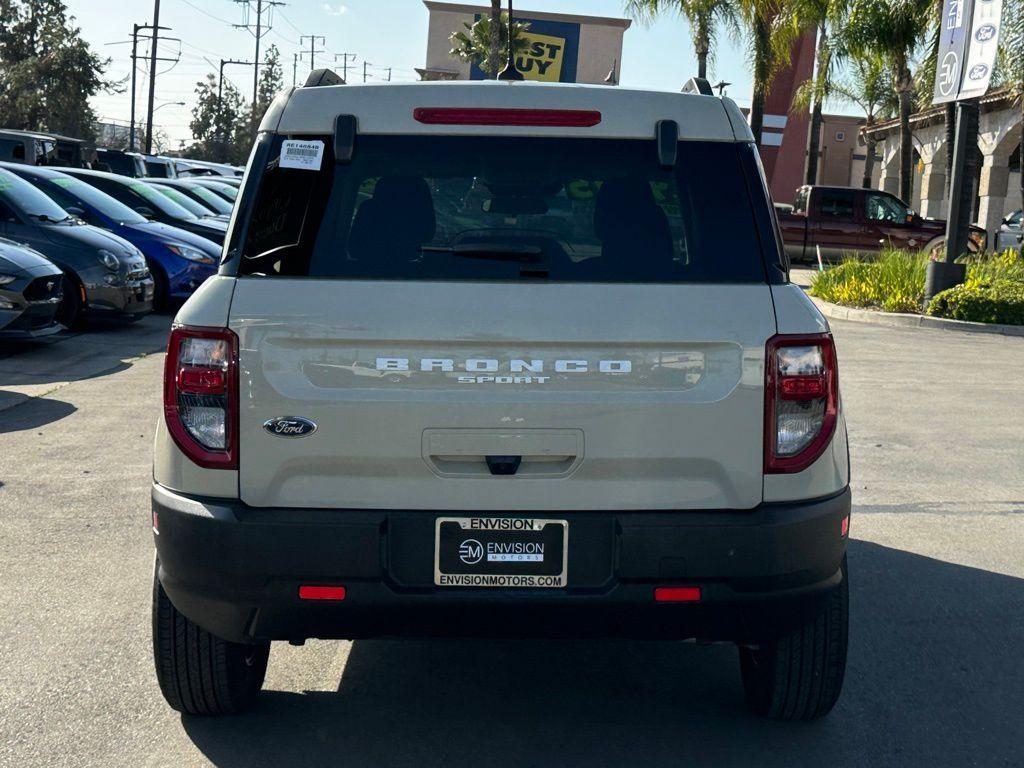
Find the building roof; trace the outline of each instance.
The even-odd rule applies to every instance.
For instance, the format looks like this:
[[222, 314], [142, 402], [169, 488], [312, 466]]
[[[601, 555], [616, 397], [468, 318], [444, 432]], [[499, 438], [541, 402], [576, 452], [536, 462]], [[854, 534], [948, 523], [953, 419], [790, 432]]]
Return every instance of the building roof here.
[[[545, 20], [561, 22], [614, 27], [628, 30], [632, 23], [631, 19], [556, 13], [527, 10], [520, 8], [514, 8], [513, 17], [521, 16], [539, 20]], [[424, 0], [424, 5], [431, 11], [486, 15], [490, 13], [490, 6], [481, 6], [461, 3], [441, 2], [434, 0]]]

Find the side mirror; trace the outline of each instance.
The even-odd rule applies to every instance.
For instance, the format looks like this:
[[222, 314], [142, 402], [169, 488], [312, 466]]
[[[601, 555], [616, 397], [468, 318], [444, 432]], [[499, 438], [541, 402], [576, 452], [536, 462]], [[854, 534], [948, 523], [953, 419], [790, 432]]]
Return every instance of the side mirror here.
[[155, 212], [150, 208], [146, 206], [136, 206], [135, 211], [146, 218], [151, 220], [155, 218]]
[[87, 215], [85, 211], [81, 208], [76, 206], [71, 206], [65, 209], [68, 214], [72, 216], [83, 220], [87, 219]]

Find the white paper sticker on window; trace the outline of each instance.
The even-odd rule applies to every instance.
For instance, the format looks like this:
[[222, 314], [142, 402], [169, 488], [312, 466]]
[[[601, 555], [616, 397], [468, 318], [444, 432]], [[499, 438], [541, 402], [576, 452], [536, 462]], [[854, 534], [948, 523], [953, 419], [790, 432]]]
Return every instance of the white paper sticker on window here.
[[284, 140], [281, 145], [280, 168], [293, 168], [309, 170], [320, 170], [324, 147], [324, 142], [317, 140]]

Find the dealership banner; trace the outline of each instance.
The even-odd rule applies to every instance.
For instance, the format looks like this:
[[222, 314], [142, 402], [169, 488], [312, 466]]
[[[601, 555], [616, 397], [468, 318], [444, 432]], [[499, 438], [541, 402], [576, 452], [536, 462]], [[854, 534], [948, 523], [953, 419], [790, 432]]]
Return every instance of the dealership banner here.
[[940, 35], [933, 103], [938, 104], [980, 97], [987, 91], [996, 59], [1001, 15], [1002, 0], [944, 0], [943, 13], [940, 23]]

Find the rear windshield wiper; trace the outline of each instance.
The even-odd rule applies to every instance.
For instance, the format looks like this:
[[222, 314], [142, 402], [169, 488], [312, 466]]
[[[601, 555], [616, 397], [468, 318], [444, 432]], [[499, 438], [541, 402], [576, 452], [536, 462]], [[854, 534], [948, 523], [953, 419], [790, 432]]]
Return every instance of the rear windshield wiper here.
[[539, 246], [527, 245], [475, 243], [477, 244], [461, 244], [449, 246], [424, 246], [419, 249], [421, 253], [442, 253], [464, 258], [527, 263], [535, 263], [541, 261], [543, 250]]

